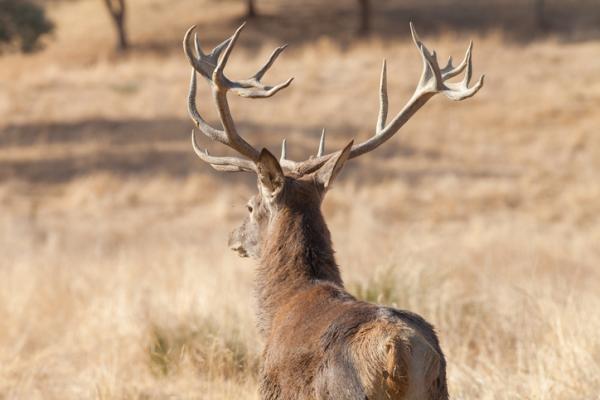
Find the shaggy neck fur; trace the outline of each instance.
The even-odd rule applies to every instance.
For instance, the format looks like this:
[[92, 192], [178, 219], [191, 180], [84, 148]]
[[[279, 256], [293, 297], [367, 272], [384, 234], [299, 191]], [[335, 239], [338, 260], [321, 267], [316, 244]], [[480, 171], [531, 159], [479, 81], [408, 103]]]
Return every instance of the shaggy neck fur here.
[[259, 329], [265, 334], [269, 331], [272, 318], [277, 309], [283, 305], [296, 293], [313, 285], [316, 280], [327, 281], [343, 287], [339, 269], [335, 261], [329, 232], [318, 205], [312, 206], [304, 204], [298, 207], [287, 207], [279, 211], [269, 226], [269, 231], [261, 252], [261, 260], [258, 272]]

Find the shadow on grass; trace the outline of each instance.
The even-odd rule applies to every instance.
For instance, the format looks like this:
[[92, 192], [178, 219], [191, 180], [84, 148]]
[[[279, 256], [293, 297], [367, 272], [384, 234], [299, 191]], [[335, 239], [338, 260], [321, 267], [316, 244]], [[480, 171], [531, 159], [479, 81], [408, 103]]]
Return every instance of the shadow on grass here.
[[[216, 172], [200, 161], [192, 151], [189, 134], [191, 126], [190, 121], [177, 119], [117, 121], [100, 119], [71, 123], [40, 125], [12, 125], [0, 130], [0, 181], [15, 180], [36, 184], [58, 184], [67, 182], [81, 176], [97, 173], [107, 173], [120, 176], [147, 177], [160, 175], [182, 178], [195, 174], [218, 174], [220, 179], [254, 183], [254, 178], [245, 178], [246, 174], [225, 174]], [[437, 163], [444, 156], [437, 151], [415, 148], [394, 139], [376, 151], [376, 156], [369, 155], [349, 164], [347, 174], [362, 182], [378, 180], [401, 179], [416, 185], [424, 178], [450, 174], [467, 179], [479, 179], [509, 177], [505, 172], [488, 169], [468, 171], [441, 166]], [[289, 152], [292, 158], [299, 159], [314, 153], [317, 146], [319, 127], [298, 128], [278, 125], [258, 126], [241, 122], [239, 127], [251, 143], [277, 151], [282, 136], [281, 132], [288, 133]], [[343, 126], [330, 129], [328, 149], [341, 148], [349, 139], [348, 132], [360, 132], [357, 127]], [[398, 157], [425, 160], [425, 166], [408, 171], [389, 167], [387, 161]], [[214, 154], [231, 154], [224, 146], [208, 144]], [[205, 145], [209, 140], [201, 140]]]

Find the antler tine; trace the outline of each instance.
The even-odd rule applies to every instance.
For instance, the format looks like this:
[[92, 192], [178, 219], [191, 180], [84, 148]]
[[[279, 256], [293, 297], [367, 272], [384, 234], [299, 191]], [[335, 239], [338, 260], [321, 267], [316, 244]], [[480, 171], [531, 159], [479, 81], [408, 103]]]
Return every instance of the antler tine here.
[[282, 141], [281, 150], [280, 161], [285, 161], [287, 156], [286, 141], [285, 137]]
[[196, 142], [195, 131], [192, 129], [191, 136], [191, 140], [193, 149], [197, 156], [216, 170], [218, 171], [233, 172], [252, 172], [256, 171], [255, 165], [252, 161], [235, 157], [216, 157], [210, 155], [207, 149], [201, 149]]
[[301, 163], [287, 159], [287, 142], [285, 138], [282, 141], [281, 149], [281, 153], [279, 162], [281, 167], [288, 172], [293, 174], [297, 167]]
[[286, 44], [279, 47], [274, 50], [265, 64], [259, 70], [253, 77], [257, 80], [260, 80], [269, 69], [273, 65], [277, 58], [288, 46], [287, 44]]
[[452, 57], [450, 57], [446, 66], [441, 70], [442, 76], [444, 80], [449, 79], [458, 75], [465, 69], [470, 61], [473, 47], [473, 42], [471, 41], [467, 50], [465, 56], [459, 65], [453, 68], [452, 61]]
[[376, 133], [379, 133], [385, 127], [386, 119], [387, 121], [388, 105], [387, 82], [387, 64], [385, 58], [383, 62], [380, 81], [380, 105], [378, 117], [378, 121], [376, 127]]
[[[196, 58], [201, 58], [199, 57], [204, 56], [204, 53], [202, 52], [200, 43], [198, 37], [196, 33], [194, 33], [194, 45]], [[184, 47], [184, 52], [185, 50], [185, 45]]]
[[292, 77], [279, 84], [273, 86], [265, 85], [260, 80], [272, 65], [278, 56], [288, 45], [275, 49], [269, 59], [265, 64], [255, 75], [250, 78], [243, 80], [232, 82], [231, 90], [241, 97], [254, 98], [267, 98], [271, 97], [289, 86], [295, 78]]
[[223, 73], [225, 65], [227, 64], [230, 55], [238, 39], [241, 32], [245, 26], [245, 22], [238, 27], [234, 33], [230, 38], [222, 57], [218, 61], [212, 75], [212, 80], [218, 88], [227, 91], [232, 82], [228, 82]]
[[317, 153], [317, 157], [320, 157], [324, 155], [325, 147], [325, 136], [326, 132], [325, 128], [323, 128], [319, 143], [318, 151]]
[[284, 82], [274, 86], [270, 86], [262, 84], [261, 79], [274, 63], [280, 54], [287, 48], [287, 44], [275, 49], [270, 56], [266, 63], [251, 78], [244, 80], [235, 82], [232, 90], [238, 94], [239, 96], [251, 98], [267, 98], [272, 96], [289, 86], [295, 78], [291, 77]]

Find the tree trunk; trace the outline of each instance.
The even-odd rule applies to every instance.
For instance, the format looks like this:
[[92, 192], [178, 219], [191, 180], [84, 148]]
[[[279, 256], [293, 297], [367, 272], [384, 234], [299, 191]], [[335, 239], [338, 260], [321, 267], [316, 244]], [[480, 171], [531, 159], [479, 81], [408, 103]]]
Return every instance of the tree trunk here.
[[534, 0], [534, 8], [535, 20], [536, 26], [540, 29], [544, 30], [548, 29], [548, 22], [546, 18], [545, 8], [545, 0]]
[[365, 35], [369, 33], [370, 27], [370, 0], [358, 0], [359, 12], [359, 26], [358, 31], [359, 35]]
[[120, 52], [124, 52], [129, 48], [129, 44], [125, 25], [126, 9], [125, 0], [104, 0], [104, 1], [114, 23], [117, 35], [116, 50]]
[[257, 14], [255, 6], [255, 0], [247, 0], [247, 7], [246, 18], [251, 19], [249, 18], [253, 18], [257, 16]]

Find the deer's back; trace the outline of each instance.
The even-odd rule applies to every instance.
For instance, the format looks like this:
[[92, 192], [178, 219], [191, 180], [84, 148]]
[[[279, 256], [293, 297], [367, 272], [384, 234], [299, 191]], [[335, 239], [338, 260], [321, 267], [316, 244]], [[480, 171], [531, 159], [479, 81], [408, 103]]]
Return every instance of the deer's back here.
[[262, 394], [265, 399], [430, 399], [447, 399], [445, 375], [445, 360], [432, 326], [416, 314], [391, 308], [358, 301], [338, 286], [328, 283], [317, 283], [293, 297], [277, 312], [266, 343], [263, 370]]

